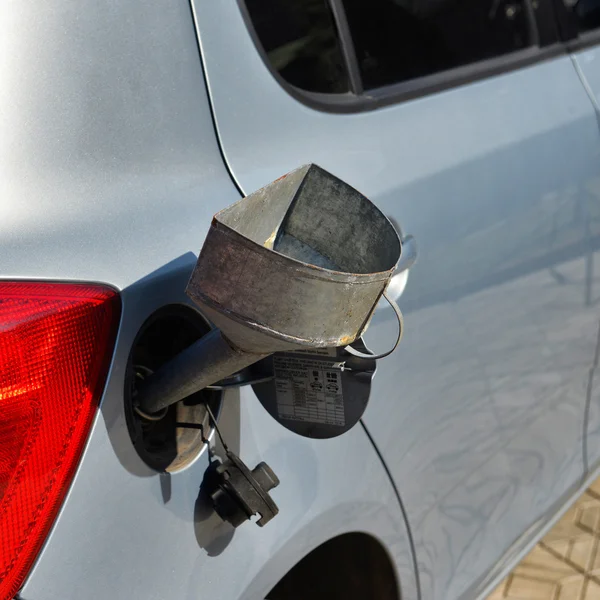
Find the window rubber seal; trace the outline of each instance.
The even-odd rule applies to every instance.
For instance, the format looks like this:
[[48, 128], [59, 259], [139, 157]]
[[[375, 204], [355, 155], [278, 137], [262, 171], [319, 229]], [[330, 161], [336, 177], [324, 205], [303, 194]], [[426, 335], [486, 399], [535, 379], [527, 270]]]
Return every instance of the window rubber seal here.
[[600, 28], [594, 30], [588, 31], [580, 34], [576, 37], [565, 42], [565, 46], [570, 53], [575, 52], [596, 46], [600, 44]]

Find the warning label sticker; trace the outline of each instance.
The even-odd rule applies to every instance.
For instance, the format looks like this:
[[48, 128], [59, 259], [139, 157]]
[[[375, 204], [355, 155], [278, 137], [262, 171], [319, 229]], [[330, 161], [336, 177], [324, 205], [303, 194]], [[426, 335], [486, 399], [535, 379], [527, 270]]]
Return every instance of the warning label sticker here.
[[337, 348], [312, 348], [306, 350], [300, 349], [296, 349], [291, 352], [295, 354], [302, 354], [329, 356], [333, 357], [337, 356]]
[[345, 418], [340, 370], [333, 369], [333, 362], [329, 361], [284, 355], [274, 355], [275, 384], [277, 401], [278, 416], [285, 419], [343, 426], [345, 425]]

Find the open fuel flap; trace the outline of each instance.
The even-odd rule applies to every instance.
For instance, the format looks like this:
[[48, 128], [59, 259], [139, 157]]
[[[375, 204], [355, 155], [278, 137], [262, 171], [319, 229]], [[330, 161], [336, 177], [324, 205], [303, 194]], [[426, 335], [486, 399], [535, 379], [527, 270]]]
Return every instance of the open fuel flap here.
[[[316, 165], [306, 165], [284, 176], [215, 215], [185, 292], [215, 328], [142, 379], [132, 399], [134, 412], [139, 418], [157, 421], [173, 405], [207, 388], [217, 390], [251, 383], [259, 401], [278, 422], [295, 433], [314, 438], [330, 438], [345, 432], [356, 424], [366, 408], [377, 360], [390, 352], [374, 357], [360, 339], [394, 272], [401, 254], [401, 242], [395, 228], [376, 206], [356, 190]], [[261, 526], [277, 513], [277, 508], [267, 492], [280, 482], [264, 462], [251, 471], [236, 455], [226, 449], [225, 458], [215, 460], [208, 482], [215, 509], [225, 519], [237, 526], [258, 512]], [[402, 317], [393, 299], [386, 297], [399, 317], [398, 344], [402, 331]]]

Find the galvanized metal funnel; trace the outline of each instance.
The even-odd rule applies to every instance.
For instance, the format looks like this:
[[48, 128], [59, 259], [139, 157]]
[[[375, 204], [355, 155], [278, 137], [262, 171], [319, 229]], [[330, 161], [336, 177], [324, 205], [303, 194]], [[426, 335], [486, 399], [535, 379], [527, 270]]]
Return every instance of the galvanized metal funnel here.
[[300, 346], [315, 347], [346, 346], [360, 336], [389, 280], [400, 256], [401, 244], [395, 229], [374, 204], [350, 186], [315, 165], [307, 165], [295, 170], [222, 211], [215, 216], [186, 292], [201, 309], [236, 347], [254, 353], [268, 353]]
[[[177, 378], [180, 384], [187, 378], [189, 385], [179, 385], [178, 400], [274, 352], [294, 349], [348, 346], [364, 332], [378, 301], [387, 286], [401, 253], [401, 243], [393, 226], [377, 207], [356, 190], [316, 165], [306, 165], [280, 178], [215, 215], [186, 292], [220, 331], [197, 343], [205, 356], [191, 350], [186, 364], [181, 363], [162, 389], [162, 401], [141, 396], [143, 408], [156, 410], [171, 403]], [[151, 378], [158, 382], [160, 371]]]

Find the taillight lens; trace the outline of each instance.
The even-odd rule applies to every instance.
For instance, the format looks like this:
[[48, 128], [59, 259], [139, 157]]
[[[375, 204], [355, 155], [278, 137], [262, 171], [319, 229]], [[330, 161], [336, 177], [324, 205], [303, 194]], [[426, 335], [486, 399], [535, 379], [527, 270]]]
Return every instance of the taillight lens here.
[[113, 349], [120, 312], [119, 294], [108, 288], [96, 285], [20, 282], [0, 282], [0, 600], [12, 598], [23, 582], [45, 539], [72, 480], [84, 447], [103, 388]]

